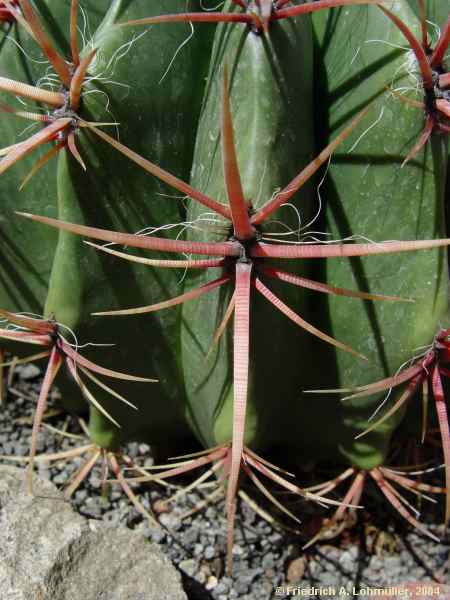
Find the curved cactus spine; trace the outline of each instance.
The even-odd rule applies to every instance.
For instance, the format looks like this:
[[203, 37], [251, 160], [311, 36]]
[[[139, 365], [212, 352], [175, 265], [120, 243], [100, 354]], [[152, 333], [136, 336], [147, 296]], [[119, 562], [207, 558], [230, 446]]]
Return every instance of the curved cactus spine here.
[[263, 32], [268, 33], [270, 25], [274, 22], [302, 15], [306, 15], [326, 9], [345, 6], [368, 4], [381, 4], [388, 0], [314, 0], [289, 7], [283, 8], [290, 0], [229, 0], [223, 12], [189, 12], [177, 14], [166, 14], [129, 21], [119, 24], [123, 26], [136, 25], [147, 25], [165, 23], [190, 22], [217, 23], [240, 23], [251, 27], [254, 32], [259, 34]]
[[424, 131], [406, 157], [403, 164], [414, 158], [428, 141], [434, 131], [444, 133], [448, 133], [450, 129], [450, 101], [444, 89], [449, 86], [448, 75], [443, 62], [450, 43], [450, 17], [449, 15], [435, 47], [431, 48], [427, 32], [425, 10], [422, 2], [421, 26], [422, 34], [422, 41], [418, 40], [404, 21], [385, 7], [380, 6], [381, 9], [392, 22], [396, 25], [408, 42], [417, 60], [422, 81], [424, 97], [424, 101], [417, 104], [418, 108], [423, 108], [425, 115], [425, 124]]
[[[381, 425], [402, 409], [418, 390], [422, 389], [425, 401], [428, 402], [428, 390], [431, 389], [435, 403], [435, 407], [440, 431], [445, 468], [446, 489], [450, 490], [450, 428], [441, 378], [450, 376], [450, 372], [446, 365], [449, 358], [449, 340], [450, 330], [440, 330], [435, 337], [431, 349], [426, 352], [424, 356], [413, 361], [409, 367], [398, 374], [380, 381], [351, 389], [339, 390], [340, 394], [351, 392], [344, 400], [362, 398], [384, 391], [390, 391], [400, 386], [404, 386], [403, 391], [395, 396], [395, 401], [381, 416], [375, 419], [355, 439], [359, 439], [374, 430], [378, 430]], [[445, 522], [450, 520], [450, 495], [447, 491]], [[424, 418], [424, 428], [422, 434], [422, 442], [425, 436], [427, 421], [425, 413]]]
[[[73, 45], [70, 63], [63, 58], [44, 30], [40, 21], [29, 0], [20, 0], [19, 4], [26, 22], [44, 55], [48, 60], [59, 78], [63, 88], [63, 92], [55, 93], [49, 92], [28, 86], [19, 81], [4, 81], [1, 90], [14, 94], [17, 88], [24, 97], [35, 101], [47, 103], [58, 108], [58, 116], [48, 115], [53, 123], [47, 126], [43, 131], [36, 134], [26, 141], [14, 151], [8, 153], [0, 165], [0, 175], [26, 155], [31, 152], [40, 145], [58, 139], [65, 142], [74, 156], [79, 160], [79, 155], [75, 145], [74, 133], [77, 127], [77, 113], [81, 91], [89, 66], [95, 55], [95, 51], [90, 51], [79, 64], [78, 50]], [[77, 4], [76, 0], [72, 0], [72, 5], [70, 31], [76, 30]], [[72, 65], [73, 73], [68, 65]]]
[[424, 499], [434, 501], [428, 494], [445, 494], [445, 488], [425, 484], [395, 470], [383, 467], [376, 467], [368, 471], [349, 468], [333, 480], [314, 487], [314, 491], [319, 494], [329, 493], [337, 488], [345, 481], [353, 477], [347, 491], [343, 497], [342, 506], [338, 507], [331, 518], [325, 520], [324, 525], [318, 533], [302, 547], [306, 549], [318, 540], [333, 527], [349, 518], [351, 514], [355, 512], [354, 506], [360, 503], [369, 478], [375, 483], [378, 489], [399, 514], [402, 517], [416, 529], [434, 541], [439, 542], [438, 538], [434, 535], [417, 520], [418, 515], [416, 509], [400, 494], [403, 489]]
[[18, 0], [2, 0], [0, 3], [0, 22], [14, 23], [14, 21], [18, 21], [23, 20], [23, 18], [19, 8], [19, 4]]

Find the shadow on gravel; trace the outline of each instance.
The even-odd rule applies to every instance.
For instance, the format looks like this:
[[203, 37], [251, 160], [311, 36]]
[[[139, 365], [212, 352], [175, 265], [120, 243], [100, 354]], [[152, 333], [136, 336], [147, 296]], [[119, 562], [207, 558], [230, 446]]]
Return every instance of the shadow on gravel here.
[[182, 578], [182, 585], [185, 592], [189, 600], [214, 600], [214, 598], [209, 591], [205, 589], [204, 585], [200, 583], [196, 580], [185, 573], [181, 570], [179, 570]]

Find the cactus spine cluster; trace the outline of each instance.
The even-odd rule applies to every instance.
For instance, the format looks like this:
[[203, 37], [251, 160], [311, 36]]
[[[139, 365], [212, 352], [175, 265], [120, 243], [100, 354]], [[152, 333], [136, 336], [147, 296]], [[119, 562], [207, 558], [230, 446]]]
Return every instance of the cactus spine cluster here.
[[[360, 502], [366, 480], [372, 479], [403, 518], [428, 533], [406, 507], [396, 485], [417, 492], [443, 492], [450, 486], [450, 434], [442, 378], [449, 375], [447, 228], [444, 202], [450, 121], [450, 77], [445, 63], [450, 37], [449, 0], [228, 0], [221, 12], [205, 11], [199, 0], [118, 0], [108, 1], [8, 0], [1, 1], [0, 80], [2, 119], [0, 234], [1, 244], [0, 295], [2, 349], [26, 358], [29, 345], [42, 346], [32, 358], [48, 360], [34, 422], [28, 479], [30, 484], [37, 437], [50, 387], [57, 378], [68, 411], [90, 411], [87, 463], [66, 492], [70, 497], [99, 459], [108, 464], [132, 502], [145, 513], [119, 466], [120, 448], [130, 440], [144, 440], [153, 446], [184, 445], [194, 435], [205, 450], [159, 475], [161, 480], [211, 464], [226, 489], [229, 569], [231, 564], [237, 492], [245, 477], [282, 509], [269, 490], [273, 483], [309, 501], [338, 505], [332, 521]], [[391, 441], [410, 419], [407, 404], [420, 389], [435, 402], [411, 435], [426, 436], [427, 422], [437, 420], [445, 463], [445, 488], [433, 488], [388, 468]], [[276, 446], [294, 462], [332, 460], [344, 474], [308, 492], [265, 459]], [[342, 505], [327, 495], [345, 480], [351, 481]], [[78, 347], [86, 343], [115, 344], [107, 349]], [[387, 390], [392, 391], [378, 416], [373, 418]], [[133, 481], [152, 481], [152, 474], [142, 474]], [[427, 18], [439, 27], [429, 31]], [[101, 376], [115, 380], [113, 389]], [[448, 493], [445, 522], [450, 516]]]

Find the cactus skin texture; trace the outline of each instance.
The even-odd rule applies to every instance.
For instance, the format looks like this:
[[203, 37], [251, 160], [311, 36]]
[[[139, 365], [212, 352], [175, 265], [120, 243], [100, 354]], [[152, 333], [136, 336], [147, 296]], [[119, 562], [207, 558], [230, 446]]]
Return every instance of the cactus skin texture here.
[[[436, 400], [429, 421], [440, 423], [447, 489], [450, 482], [450, 435], [441, 379], [448, 375], [448, 296], [447, 230], [444, 205], [450, 123], [449, 79], [444, 58], [433, 65], [433, 43], [446, 53], [450, 34], [448, 0], [321, 0], [309, 2], [227, 0], [222, 12], [204, 11], [200, 0], [123, 0], [82, 2], [93, 36], [86, 48], [76, 30], [77, 0], [20, 0], [0, 10], [4, 38], [0, 42], [0, 90], [2, 115], [0, 129], [6, 147], [25, 140], [23, 112], [45, 110], [44, 122], [36, 121], [31, 140], [47, 142], [16, 162], [25, 145], [2, 151], [0, 225], [0, 314], [4, 321], [0, 328], [3, 348], [24, 355], [23, 342], [41, 345], [48, 364], [36, 410], [28, 472], [30, 484], [38, 432], [50, 387], [57, 377], [67, 411], [84, 410], [90, 400], [89, 443], [72, 456], [87, 454], [86, 463], [65, 491], [70, 498], [98, 460], [111, 471], [134, 506], [152, 520], [131, 489], [118, 461], [133, 466], [119, 450], [128, 441], [145, 441], [155, 446], [180, 445], [190, 453], [194, 435], [206, 450], [159, 475], [162, 480], [208, 464], [227, 486], [228, 567], [231, 571], [236, 495], [247, 478], [279, 509], [283, 508], [267, 487], [267, 479], [304, 499], [339, 506], [328, 524], [339, 521], [361, 503], [366, 482], [372, 480], [402, 517], [433, 538], [403, 505], [393, 484], [422, 493], [446, 492], [389, 469], [390, 452], [399, 427], [422, 417], [407, 406], [419, 384]], [[274, 447], [294, 467], [326, 460], [345, 472], [309, 492], [265, 461]], [[40, 105], [26, 97], [26, 109], [18, 102], [11, 80], [37, 87]], [[94, 399], [87, 390], [99, 375], [114, 378], [114, 389], [96, 385]], [[50, 151], [53, 155], [19, 192], [17, 186]], [[424, 16], [441, 26], [441, 36], [424, 36]], [[39, 63], [43, 50], [57, 74], [48, 95], [47, 63]], [[343, 482], [349, 483], [342, 504], [326, 495]], [[389, 387], [393, 390], [384, 408], [372, 419]], [[78, 348], [79, 341], [113, 346]], [[68, 344], [70, 330], [78, 340], [74, 348]], [[145, 471], [135, 482], [154, 479]], [[450, 518], [450, 496], [447, 492], [446, 521]], [[83, 238], [105, 242], [88, 246]]]
[[[405, 59], [403, 53], [395, 53], [389, 45], [362, 43], [369, 37], [400, 45], [405, 42], [401, 34], [376, 7], [355, 7], [351, 13], [332, 14], [322, 13], [314, 15], [318, 35], [324, 38], [332, 20], [334, 24], [332, 38], [321, 43], [325, 47], [324, 62], [328, 84], [328, 126], [332, 136], [362, 104], [374, 99], [372, 113], [375, 119], [382, 116], [372, 135], [366, 135], [348, 157], [349, 145], [342, 145], [330, 170], [326, 186], [326, 229], [336, 239], [355, 235], [377, 240], [382, 239], [439, 237], [445, 235], [444, 202], [447, 142], [443, 136], [435, 136], [422, 152], [402, 168], [405, 150], [421, 129], [424, 116], [416, 108], [405, 105], [385, 90], [386, 83], [395, 80], [394, 87], [408, 85], [408, 75], [400, 69]], [[329, 297], [329, 317], [334, 334], [349, 340], [369, 358], [369, 364], [363, 366], [336, 353], [336, 373], [340, 384], [345, 387], [361, 385], [392, 375], [413, 356], [418, 347], [431, 343], [440, 323], [445, 322], [448, 308], [447, 260], [445, 251], [434, 250], [418, 254], [339, 261], [327, 273], [327, 280], [366, 289], [368, 281], [390, 294], [393, 290], [401, 296], [414, 299], [414, 304], [354, 303]], [[345, 402], [342, 418], [348, 431], [349, 441], [341, 445], [341, 451], [360, 468], [371, 468], [384, 462], [389, 445], [389, 439], [399, 417], [368, 437], [353, 442], [353, 436], [367, 428], [367, 420], [382, 400], [382, 396], [376, 395], [369, 398]], [[417, 28], [419, 22], [406, 4], [395, 13], [409, 26]], [[355, 78], [365, 83], [357, 97], [348, 91], [347, 81]], [[352, 28], [352, 46], [346, 53], [344, 44], [346, 32]], [[355, 45], [362, 48], [349, 71], [348, 65]], [[417, 172], [423, 173], [418, 182]]]
[[[56, 180], [53, 174], [54, 166], [46, 166], [35, 176], [32, 188], [26, 187], [20, 194], [18, 190], [19, 184], [29, 172], [36, 159], [43, 151], [37, 150], [37, 157], [27, 157], [17, 165], [15, 172], [7, 172], [2, 177], [2, 192], [0, 230], [2, 245], [2, 258], [0, 266], [0, 306], [5, 309], [16, 311], [27, 311], [42, 314], [57, 238], [54, 231], [39, 232], [22, 221], [11, 217], [14, 210], [22, 210], [32, 212], [39, 210], [44, 214], [51, 214], [52, 204], [56, 195]], [[7, 24], [8, 38], [4, 33], [0, 50], [0, 70], [1, 76], [33, 85], [42, 76], [43, 66], [25, 58], [15, 44], [20, 44], [25, 54], [35, 59], [42, 59], [42, 55], [35, 41], [17, 23]], [[21, 140], [20, 134], [29, 123], [19, 118], [2, 115], [0, 126], [2, 145], [9, 146]], [[52, 9], [62, 4], [56, 0], [48, 6]], [[31, 259], [30, 248], [40, 248]], [[17, 109], [24, 108], [17, 102]]]
[[[275, 25], [268, 40], [243, 27], [226, 24], [219, 25], [216, 33], [207, 93], [202, 111], [193, 166], [192, 184], [212, 197], [227, 204], [220, 146], [220, 116], [222, 104], [222, 71], [226, 63], [230, 72], [230, 89], [237, 156], [244, 195], [255, 211], [312, 159], [314, 147], [312, 124], [312, 42], [310, 21], [308, 17], [299, 20]], [[209, 446], [228, 442], [232, 435], [233, 376], [229, 366], [233, 340], [230, 330], [208, 355], [214, 333], [230, 300], [231, 291], [221, 289], [200, 298], [195, 304], [187, 303], [183, 306], [183, 367], [192, 422], [201, 439]], [[282, 412], [273, 400], [278, 397], [284, 405], [300, 385], [303, 373], [298, 368], [297, 353], [309, 343], [309, 335], [295, 327], [257, 294], [253, 294], [250, 339], [250, 370], [246, 443], [251, 446], [265, 447], [278, 436], [276, 422]], [[307, 293], [277, 282], [270, 288], [296, 311], [308, 319]], [[286, 228], [298, 229], [298, 218], [292, 207], [282, 207], [262, 229], [262, 233], [285, 233]], [[308, 184], [289, 201], [301, 207], [302, 219], [311, 220], [315, 197], [312, 187]], [[210, 241], [226, 239], [230, 232], [224, 222], [222, 237], [206, 227], [200, 238], [194, 231], [189, 238]], [[211, 279], [211, 273], [193, 273], [186, 283], [188, 288], [196, 287]], [[188, 221], [198, 220], [205, 211], [192, 201], [188, 210]], [[299, 261], [293, 272], [299, 275], [309, 275], [304, 262]], [[299, 60], [294, 66], [287, 58], [298, 53]], [[271, 347], [269, 352], [266, 343], [267, 331], [271, 331]], [[282, 350], [286, 347], [298, 349], [289, 356]], [[285, 228], [277, 227], [276, 221], [283, 221]]]
[[[80, 239], [62, 232], [56, 242], [53, 229], [46, 229], [45, 233], [24, 241], [23, 252], [30, 262], [33, 254], [46, 261], [44, 266], [37, 265], [42, 293], [31, 302], [25, 297], [22, 302], [4, 302], [5, 308], [32, 312], [52, 317], [77, 333], [78, 339], [115, 345], [107, 350], [110, 367], [120, 370], [122, 364], [134, 364], [133, 370], [159, 379], [157, 386], [136, 385], [134, 389], [122, 389], [119, 382], [117, 391], [127, 396], [135, 394], [131, 401], [140, 405], [140, 414], [112, 400], [100, 390], [97, 398], [122, 426], [119, 432], [115, 426], [90, 427], [92, 439], [103, 446], [116, 446], [122, 440], [134, 436], [158, 443], [166, 440], [168, 428], [177, 436], [187, 434], [183, 413], [183, 390], [178, 363], [178, 311], [151, 316], [144, 324], [122, 318], [112, 329], [107, 319], [90, 317], [92, 312], [138, 302], [151, 303], [179, 289], [179, 270], [158, 274], [142, 266], [110, 259], [107, 255], [96, 253]], [[184, 52], [182, 61], [175, 61], [170, 75], [160, 82], [178, 47], [186, 38], [190, 28], [183, 26], [175, 30], [169, 26], [157, 29], [151, 34], [112, 26], [116, 21], [149, 14], [146, 4], [115, 0], [95, 35], [92, 44], [98, 50], [88, 76], [101, 78], [89, 86], [79, 111], [80, 117], [93, 122], [108, 122], [115, 120], [121, 124], [121, 134], [129, 140], [134, 149], [149, 151], [179, 176], [188, 177], [198, 116], [201, 85], [193, 86], [188, 64], [196, 65], [199, 84], [205, 75], [199, 66], [210, 36], [206, 30]], [[45, 165], [45, 171], [38, 172], [24, 195], [11, 190], [11, 204], [5, 207], [5, 216], [19, 228], [29, 229], [12, 211], [42, 212], [42, 198], [48, 198], [44, 206], [51, 216], [99, 225], [107, 223], [119, 228], [124, 222], [133, 231], [139, 231], [151, 224], [178, 223], [184, 219], [181, 201], [163, 198], [170, 190], [146, 174], [87, 130], [79, 130], [76, 135], [77, 145], [87, 169], [83, 170], [66, 149], [60, 151], [58, 161]], [[56, 39], [67, 33], [68, 11], [48, 6], [52, 16], [48, 26]], [[14, 283], [20, 290], [35, 283], [29, 274], [35, 266], [26, 264], [25, 275], [14, 276]], [[65, 377], [61, 382], [66, 400], [80, 394]], [[154, 349], [150, 358], [141, 350], [150, 339]], [[4, 175], [17, 184], [17, 174], [14, 168]], [[163, 130], [169, 135], [170, 143], [162, 146], [160, 136]], [[171, 98], [176, 120], [166, 106], [167, 95]], [[1, 291], [16, 299], [15, 291], [4, 285]], [[17, 165], [25, 174], [30, 167], [30, 160]], [[156, 14], [169, 3], [153, 3]], [[13, 268], [18, 261], [14, 255], [5, 266]], [[20, 73], [8, 71], [8, 75], [23, 81]], [[43, 24], [46, 13], [42, 4], [39, 13]], [[13, 230], [15, 239], [22, 241], [24, 236]], [[153, 413], [146, 419], [141, 418], [143, 410]], [[126, 83], [134, 72], [132, 87]], [[52, 189], [40, 190], [41, 182]], [[5, 126], [15, 119], [4, 118]], [[135, 51], [143, 58], [137, 63]], [[126, 44], [139, 37], [128, 49]], [[37, 73], [32, 79], [33, 84], [39, 78]], [[113, 78], [113, 85], [103, 83]], [[165, 411], [156, 410], [162, 403]]]
[[[439, 237], [446, 234], [444, 203], [448, 145], [446, 136], [433, 135], [426, 145], [406, 164], [402, 164], [416, 138], [420, 137], [424, 119], [422, 111], [405, 104], [385, 86], [396, 89], [411, 85], [403, 52], [395, 52], [394, 48], [406, 42], [401, 33], [376, 7], [355, 7], [352, 12], [318, 13], [313, 16], [317, 41], [325, 70], [320, 79], [328, 84], [322, 108], [323, 122], [328, 124], [321, 135], [334, 135], [363, 104], [372, 100], [374, 117], [378, 124], [350, 151], [350, 144], [344, 143], [334, 158], [324, 190], [327, 204], [324, 215], [325, 229], [335, 238], [362, 236], [372, 239], [393, 239], [404, 235], [408, 237]], [[325, 360], [332, 365], [327, 380], [342, 386], [347, 396], [335, 411], [338, 416], [330, 429], [344, 460], [358, 472], [345, 498], [347, 502], [358, 502], [368, 473], [398, 512], [416, 527], [429, 535], [393, 495], [391, 473], [382, 470], [388, 459], [392, 436], [406, 412], [405, 394], [413, 395], [412, 378], [403, 379], [403, 385], [394, 385], [389, 398], [385, 399], [389, 385], [358, 393], [367, 384], [402, 373], [416, 354], [422, 354], [424, 346], [432, 343], [438, 330], [448, 322], [448, 268], [446, 251], [434, 250], [421, 254], [383, 258], [352, 259], [325, 267], [327, 280], [332, 283], [338, 280], [347, 286], [354, 285], [366, 289], [370, 284], [381, 286], [388, 293], [394, 289], [401, 296], [414, 299], [414, 304], [398, 304], [394, 307], [378, 303], [361, 303], [351, 306], [331, 297], [324, 313], [335, 335], [343, 337], [369, 357], [369, 365], [362, 365], [337, 353]], [[394, 14], [418, 35], [420, 23], [409, 6], [403, 3]], [[358, 95], [351, 93], [351, 81], [364, 82]], [[324, 406], [327, 401], [336, 404], [336, 397], [328, 395], [317, 399]], [[352, 29], [352, 45], [346, 48], [347, 32]], [[342, 518], [343, 510], [337, 510], [333, 520]], [[445, 458], [447, 441], [443, 433], [443, 445]], [[370, 37], [379, 43], [363, 44]], [[416, 421], [422, 417], [414, 410]], [[414, 364], [419, 365], [423, 359], [419, 357]], [[406, 490], [411, 483], [404, 480]]]
[[[138, 304], [149, 304], [176, 293], [179, 288], [180, 271], [174, 270], [158, 273], [143, 266], [111, 258], [103, 253], [96, 253], [72, 235], [61, 232], [52, 273], [54, 292], [47, 297], [46, 314], [58, 314], [59, 309], [74, 312], [57, 318], [65, 323], [69, 319], [81, 338], [115, 344], [108, 352], [109, 365], [120, 370], [120, 364], [134, 364], [133, 371], [158, 378], [159, 384], [150, 387], [137, 385], [133, 390], [116, 388], [139, 407], [139, 411], [131, 411], [103, 394], [102, 403], [122, 425], [121, 431], [103, 424], [100, 437], [94, 427], [90, 429], [92, 438], [103, 446], [109, 438], [150, 440], [155, 444], [165, 441], [169, 429], [174, 437], [186, 435], [183, 414], [183, 388], [178, 365], [179, 342], [178, 325], [180, 316], [177, 310], [159, 313], [141, 321], [127, 318], [117, 319], [112, 328], [109, 318], [90, 316], [95, 312]], [[169, 75], [159, 83], [176, 50], [189, 32], [187, 27], [175, 29], [166, 26], [148, 33], [119, 27], [107, 29], [102, 25], [98, 36], [96, 61], [91, 71], [92, 76], [102, 72], [112, 56], [131, 39], [137, 37], [136, 45], [116, 65], [113, 78], [120, 83], [129, 82], [130, 73], [137, 73], [130, 88], [118, 86], [108, 90], [109, 114], [104, 113], [104, 95], [89, 94], [84, 101], [83, 114], [92, 122], [114, 120], [121, 123], [120, 135], [136, 151], [154, 156], [179, 176], [188, 176], [198, 115], [198, 87], [192, 84], [190, 64], [197, 65], [196, 79], [201, 83], [204, 74], [198, 66], [208, 38], [207, 31], [184, 50], [183, 59], [175, 62]], [[146, 174], [91, 133], [82, 131], [78, 137], [78, 146], [88, 169], [85, 173], [67, 152], [60, 158], [58, 167], [59, 219], [120, 228], [125, 224], [132, 231], [140, 231], [150, 224], [177, 223], [183, 220], [183, 207], [181, 201], [164, 198], [171, 190]], [[146, 3], [121, 3], [111, 7], [115, 22], [148, 14]], [[67, 272], [79, 280], [72, 291], [68, 289]], [[151, 8], [156, 14], [167, 6], [167, 2], [159, 2]], [[160, 136], [164, 130], [171, 141], [162, 146]], [[149, 357], [142, 349], [148, 342], [154, 347]], [[173, 112], [167, 110], [166, 97], [171, 97]], [[136, 51], [144, 59], [136, 63]]]
[[[47, 150], [37, 149], [34, 155], [26, 157], [11, 170], [2, 175], [2, 199], [0, 211], [0, 234], [2, 241], [2, 258], [0, 266], [0, 307], [15, 311], [28, 311], [39, 314], [43, 312], [57, 239], [54, 231], [37, 231], [21, 220], [12, 217], [14, 211], [34, 212], [39, 209], [43, 214], [53, 215], [56, 202], [56, 171], [54, 162], [46, 165], [34, 175], [32, 181], [19, 192], [18, 188], [38, 159], [44, 155]], [[35, 86], [45, 74], [47, 65], [41, 63], [44, 59], [42, 52], [34, 39], [18, 24], [13, 22], [5, 27], [0, 47], [0, 76]], [[55, 0], [40, 1], [32, 5], [59, 52], [68, 52], [68, 42], [69, 4]], [[31, 123], [15, 116], [3, 115], [0, 124], [2, 146], [8, 146], [26, 139], [24, 129]], [[103, 19], [110, 2], [106, 0], [89, 0], [83, 3], [89, 21], [90, 30], [94, 31]], [[24, 110], [23, 105], [4, 96], [2, 100], [8, 100], [9, 105], [17, 110]]]

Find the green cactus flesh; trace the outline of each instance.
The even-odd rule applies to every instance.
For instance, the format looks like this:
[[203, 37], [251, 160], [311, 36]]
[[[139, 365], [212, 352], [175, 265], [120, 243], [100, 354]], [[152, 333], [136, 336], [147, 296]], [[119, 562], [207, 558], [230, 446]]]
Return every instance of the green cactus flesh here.
[[[404, 54], [394, 48], [404, 43], [402, 35], [376, 7], [356, 7], [351, 13], [317, 14], [314, 18], [323, 53], [325, 73], [322, 78], [329, 84], [323, 107], [328, 130], [334, 135], [360, 106], [372, 100], [371, 117], [377, 124], [372, 134], [367, 133], [350, 153], [350, 144], [343, 144], [334, 158], [326, 185], [325, 229], [336, 240], [358, 235], [373, 240], [431, 238], [446, 235], [443, 205], [446, 161], [446, 139], [438, 136], [418, 155], [402, 167], [403, 159], [423, 127], [423, 114], [414, 107], [406, 106], [386, 90], [386, 85], [399, 88], [410, 85]], [[342, 353], [330, 359], [333, 387], [363, 385], [392, 375], [417, 353], [419, 347], [431, 343], [440, 323], [445, 324], [448, 307], [447, 261], [445, 252], [437, 250], [405, 255], [337, 261], [326, 273], [329, 282], [374, 291], [378, 290], [413, 299], [415, 303], [359, 303], [330, 297], [327, 312], [334, 335], [348, 340], [369, 358], [368, 365], [349, 359]], [[343, 435], [348, 439], [340, 444], [341, 450], [352, 463], [362, 468], [369, 468], [385, 461], [391, 435], [401, 417], [401, 413], [368, 436], [355, 442], [353, 437], [367, 428], [367, 421], [384, 397], [376, 394], [370, 397], [342, 402]], [[419, 22], [405, 4], [395, 13], [410, 27], [417, 31]], [[357, 96], [352, 94], [348, 81], [364, 80], [364, 87]], [[352, 45], [345, 50], [346, 31], [352, 29]], [[369, 35], [379, 43], [363, 44]], [[360, 49], [350, 68], [355, 46]], [[327, 38], [333, 20], [333, 33]]]
[[[73, 235], [61, 232], [52, 273], [52, 283], [46, 306], [46, 314], [58, 314], [59, 309], [73, 312], [57, 319], [64, 322], [73, 315], [76, 321], [71, 325], [83, 339], [115, 344], [107, 351], [108, 364], [120, 370], [122, 364], [133, 364], [133, 371], [160, 380], [153, 386], [138, 385], [118, 391], [125, 394], [140, 410], [135, 412], [105, 396], [101, 401], [122, 425], [121, 433], [125, 440], [133, 436], [150, 439], [155, 443], [166, 438], [168, 428], [177, 436], [186, 434], [183, 416], [183, 385], [179, 374], [178, 325], [180, 317], [177, 310], [160, 313], [140, 320], [123, 317], [114, 322], [108, 317], [91, 317], [92, 312], [155, 302], [175, 293], [179, 286], [180, 273], [176, 270], [157, 272], [144, 266], [111, 258], [90, 248]], [[135, 43], [144, 59], [139, 64], [132, 49], [114, 66], [114, 78], [120, 83], [125, 82], [132, 72], [136, 73], [133, 86], [107, 89], [109, 109], [105, 114], [103, 94], [87, 95], [83, 103], [82, 114], [92, 122], [113, 120], [121, 123], [120, 134], [134, 150], [149, 153], [179, 176], [187, 177], [191, 165], [192, 144], [198, 113], [195, 90], [187, 64], [198, 65], [205, 42], [200, 35], [184, 53], [183, 59], [174, 63], [170, 77], [163, 77], [174, 53], [186, 36], [186, 27], [175, 31], [171, 27], [146, 33], [124, 28], [113, 28], [98, 36], [96, 61], [90, 75], [101, 74], [111, 59], [130, 39], [139, 38]], [[161, 223], [178, 225], [183, 219], [182, 202], [168, 197], [172, 191], [146, 174], [91, 133], [82, 131], [78, 137], [79, 150], [88, 167], [85, 173], [67, 152], [60, 159], [58, 178], [61, 205], [58, 215], [61, 219], [136, 231]], [[137, 18], [149, 10], [142, 3], [114, 14], [116, 19]], [[69, 290], [68, 273], [79, 281], [74, 290]], [[161, 146], [161, 131], [169, 134], [170, 144]], [[167, 111], [166, 96], [172, 99], [171, 110]], [[154, 349], [148, 353], [141, 351], [148, 343]], [[199, 69], [197, 76], [201, 84], [203, 73]], [[155, 4], [153, 10], [157, 13], [163, 8]], [[91, 426], [91, 436], [96, 439], [95, 428]]]
[[[192, 180], [194, 187], [227, 204], [222, 164], [220, 121], [222, 101], [222, 72], [225, 63], [229, 70], [235, 144], [244, 195], [255, 211], [265, 204], [280, 187], [286, 185], [312, 158], [313, 150], [311, 78], [312, 64], [310, 22], [308, 18], [272, 27], [270, 40], [233, 25], [221, 25], [217, 29], [207, 92], [205, 99], [197, 138]], [[186, 303], [183, 308], [182, 334], [183, 346], [183, 367], [187, 389], [190, 417], [199, 436], [209, 446], [231, 440], [233, 421], [232, 333], [228, 331], [209, 354], [215, 329], [219, 324], [231, 296], [231, 290], [219, 290], [201, 297], [196, 303]], [[250, 365], [246, 443], [265, 448], [270, 440], [280, 435], [276, 425], [281, 413], [280, 408], [299, 386], [302, 374], [298, 361], [299, 354], [309, 341], [309, 336], [294, 327], [264, 299], [253, 293], [251, 300]], [[294, 203], [281, 207], [261, 229], [261, 235], [267, 239], [279, 233], [283, 239], [287, 229], [298, 230], [301, 225], [294, 205], [298, 205], [303, 224], [311, 219], [314, 198], [311, 186], [306, 186], [289, 202]], [[200, 235], [194, 230], [189, 238], [210, 241], [226, 240], [229, 235], [229, 227], [222, 221], [215, 227], [201, 207], [192, 201], [188, 210], [188, 222], [199, 220]], [[284, 301], [307, 318], [306, 294], [300, 289], [291, 289], [282, 282], [269, 285]], [[212, 273], [193, 273], [186, 282], [189, 289], [211, 281]], [[299, 261], [294, 271], [299, 275], [309, 275], [304, 263]], [[295, 65], [287, 61], [290, 54], [296, 54], [299, 58]], [[303, 76], [298, 78], [298, 68]], [[273, 260], [270, 266], [277, 267]]]
[[[156, 273], [145, 267], [99, 255], [74, 236], [61, 232], [55, 248], [53, 230], [47, 229], [47, 235], [53, 242], [47, 253], [33, 253], [47, 260], [43, 288], [48, 294], [34, 305], [15, 303], [16, 309], [43, 313], [75, 331], [79, 339], [114, 345], [106, 351], [109, 365], [120, 369], [123, 364], [134, 363], [133, 369], [151, 377], [159, 377], [159, 383], [153, 386], [137, 385], [134, 389], [118, 390], [127, 395], [134, 394], [132, 401], [150, 415], [145, 421], [127, 408], [114, 404], [106, 407], [123, 426], [120, 435], [126, 438], [135, 435], [165, 440], [167, 426], [177, 435], [186, 431], [183, 416], [183, 386], [179, 375], [177, 334], [179, 315], [174, 311], [146, 319], [144, 323], [122, 319], [113, 328], [108, 318], [90, 318], [90, 313], [138, 302], [150, 303], [178, 289], [179, 272]], [[186, 37], [187, 27], [157, 29], [151, 33], [111, 26], [115, 20], [138, 17], [147, 12], [147, 6], [115, 1], [93, 40], [97, 53], [88, 73], [93, 83], [88, 85], [79, 112], [80, 118], [95, 122], [121, 122], [121, 132], [137, 150], [150, 149], [160, 162], [166, 163], [177, 175], [188, 176], [198, 113], [197, 106], [203, 74], [200, 68], [197, 73], [200, 86], [193, 86], [187, 63], [199, 66], [209, 35], [207, 31], [186, 49], [182, 61], [175, 61], [171, 68], [171, 77], [163, 77], [176, 51]], [[89, 132], [77, 131], [77, 144], [87, 168], [86, 173], [65, 149], [60, 152], [57, 176], [54, 163], [35, 176], [55, 184], [53, 193], [42, 193], [38, 185], [28, 204], [16, 203], [14, 209], [41, 213], [42, 197], [49, 198], [44, 207], [52, 215], [62, 219], [124, 227], [137, 232], [152, 224], [181, 222], [183, 214], [181, 201], [164, 198], [170, 191], [136, 167]], [[52, 21], [47, 26], [59, 32], [67, 22], [67, 15], [52, 11]], [[61, 379], [67, 405], [73, 406], [72, 395], [78, 393], [70, 380]], [[41, 235], [36, 241], [25, 240], [27, 253], [42, 245], [47, 237]], [[161, 145], [160, 131], [173, 132], [170, 145]], [[5, 215], [23, 228], [23, 220], [12, 215], [12, 207], [6, 206]], [[144, 59], [138, 63], [132, 51], [136, 46]], [[100, 391], [99, 402], [108, 404], [111, 400]], [[154, 349], [149, 355], [141, 350], [149, 342]], [[168, 95], [173, 99], [172, 110], [167, 111], [166, 100]], [[133, 71], [135, 75], [132, 87], [125, 82]], [[163, 8], [155, 3], [154, 9], [157, 14]], [[91, 436], [95, 439], [96, 428], [91, 426]], [[6, 175], [13, 178], [16, 173], [12, 170]], [[157, 410], [162, 403], [165, 411]], [[22, 279], [27, 286], [28, 277]]]

